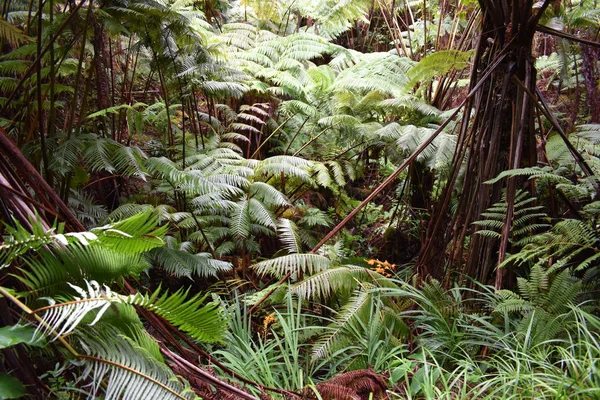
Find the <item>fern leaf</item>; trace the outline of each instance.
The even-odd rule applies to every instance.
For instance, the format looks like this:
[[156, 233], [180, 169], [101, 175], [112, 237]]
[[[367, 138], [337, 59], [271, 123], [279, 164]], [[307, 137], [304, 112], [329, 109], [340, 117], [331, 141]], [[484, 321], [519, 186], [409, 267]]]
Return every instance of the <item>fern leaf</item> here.
[[279, 278], [283, 277], [289, 273], [296, 277], [301, 274], [311, 274], [328, 269], [331, 265], [331, 261], [327, 257], [316, 254], [292, 254], [264, 261], [252, 265], [252, 268], [256, 270], [258, 274], [263, 275], [269, 274]]
[[81, 380], [88, 378], [93, 382], [91, 395], [95, 397], [104, 383], [104, 397], [108, 399], [122, 399], [141, 400], [154, 397], [171, 400], [182, 399], [191, 400], [195, 398], [195, 394], [190, 390], [186, 390], [186, 385], [180, 381], [164, 363], [159, 362], [144, 349], [139, 346], [134, 345], [130, 339], [111, 330], [105, 333], [92, 335], [87, 335], [82, 341], [81, 345], [86, 354], [79, 357], [83, 359], [85, 368], [82, 373]]
[[344, 338], [347, 332], [346, 331], [351, 323], [355, 320], [360, 320], [368, 318], [368, 314], [371, 309], [372, 298], [370, 293], [365, 291], [355, 291], [351, 299], [342, 308], [332, 324], [326, 328], [326, 333], [319, 338], [313, 347], [312, 352], [312, 358], [315, 360], [321, 359], [333, 353], [338, 348], [344, 344]]
[[279, 218], [277, 224], [277, 231], [279, 239], [283, 244], [285, 250], [289, 253], [300, 253], [302, 248], [302, 241], [299, 233], [298, 228], [294, 222], [288, 219], [284, 218]]

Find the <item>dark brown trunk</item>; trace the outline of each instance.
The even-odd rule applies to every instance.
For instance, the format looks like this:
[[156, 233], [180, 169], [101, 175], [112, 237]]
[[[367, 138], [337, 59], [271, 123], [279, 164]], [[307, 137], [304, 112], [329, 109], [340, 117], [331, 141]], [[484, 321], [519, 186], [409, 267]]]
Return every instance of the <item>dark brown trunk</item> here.
[[[429, 224], [417, 267], [421, 274], [440, 277], [454, 273], [464, 274], [485, 283], [491, 281], [493, 268], [499, 261], [503, 261], [508, 245], [509, 229], [503, 231], [504, 238], [500, 241], [475, 234], [476, 230], [472, 223], [480, 219], [482, 212], [501, 199], [502, 192], [506, 189], [509, 206], [505, 224], [508, 228], [512, 220], [512, 199], [517, 188], [521, 185], [520, 181], [503, 180], [493, 185], [485, 184], [504, 170], [532, 165], [536, 163], [536, 151], [533, 118], [533, 100], [523, 87], [528, 88], [530, 93], [535, 93], [535, 73], [531, 51], [535, 25], [530, 1], [482, 1], [483, 16], [480, 39], [474, 61], [470, 87], [477, 90], [465, 109], [465, 115], [473, 116], [463, 120], [450, 179]], [[455, 215], [450, 217], [449, 206], [451, 196], [458, 196], [458, 207]], [[459, 185], [459, 173], [465, 156], [466, 162], [465, 172]], [[499, 272], [495, 279], [496, 285], [502, 285], [502, 276]], [[485, 75], [485, 82], [480, 81]]]
[[[96, 80], [97, 106], [99, 110], [105, 109], [110, 106], [109, 99], [109, 85], [108, 68], [106, 50], [106, 34], [103, 26], [98, 20], [95, 14], [92, 12], [91, 21], [94, 33], [91, 41], [94, 49], [94, 64]], [[100, 124], [99, 128], [103, 136], [106, 136], [106, 125], [102, 119], [98, 119]]]
[[586, 99], [587, 113], [590, 123], [600, 123], [600, 92], [598, 87], [600, 80], [600, 72], [598, 66], [598, 61], [600, 58], [600, 48], [584, 44], [582, 44], [581, 47], [583, 55], [582, 73], [584, 78], [584, 83], [586, 90]]

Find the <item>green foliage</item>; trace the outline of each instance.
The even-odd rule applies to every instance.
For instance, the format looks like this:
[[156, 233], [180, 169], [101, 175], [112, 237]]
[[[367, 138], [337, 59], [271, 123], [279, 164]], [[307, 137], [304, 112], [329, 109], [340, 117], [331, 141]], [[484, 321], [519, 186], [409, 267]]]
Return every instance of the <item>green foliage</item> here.
[[468, 67], [470, 58], [473, 56], [473, 51], [468, 51], [464, 52], [457, 50], [445, 50], [438, 51], [425, 57], [409, 70], [408, 75], [410, 80], [409, 84], [411, 87], [417, 84], [424, 85], [429, 84], [434, 78], [439, 77], [453, 70], [462, 70]]
[[34, 336], [35, 329], [28, 326], [18, 325], [12, 326], [7, 326], [0, 328], [0, 350], [21, 343], [32, 344], [36, 345], [36, 342], [32, 340]]
[[13, 399], [20, 398], [26, 395], [25, 387], [18, 379], [13, 376], [8, 374], [2, 373], [0, 376], [0, 398], [5, 399]]
[[541, 265], [534, 265], [531, 269], [529, 279], [518, 278], [518, 285], [519, 295], [509, 290], [502, 290], [498, 292], [500, 300], [493, 311], [506, 317], [511, 314], [517, 314], [521, 316], [516, 335], [527, 335], [527, 340], [532, 344], [541, 343], [547, 340], [551, 340], [564, 335], [570, 328], [570, 324], [574, 322], [572, 311], [577, 303], [576, 299], [580, 292], [582, 287], [581, 281], [574, 278], [568, 270], [556, 272], [556, 269], [546, 270]]
[[[540, 205], [536, 205], [536, 199], [530, 196], [527, 192], [519, 190], [515, 195], [513, 207], [513, 217], [510, 223], [510, 242], [516, 246], [522, 246], [532, 240], [531, 235], [536, 232], [547, 229], [550, 225], [542, 222], [548, 219], [547, 214], [543, 211], [544, 207]], [[501, 238], [505, 223], [508, 206], [504, 195], [502, 201], [493, 205], [480, 215], [485, 219], [472, 223], [480, 228], [475, 233], [477, 234], [497, 239]]]
[[231, 306], [231, 330], [226, 334], [225, 347], [214, 352], [215, 356], [228, 368], [245, 378], [265, 386], [291, 390], [302, 389], [317, 371], [317, 366], [311, 366], [304, 355], [307, 345], [303, 342], [311, 336], [310, 319], [302, 312], [301, 307], [288, 297], [285, 309], [281, 311], [276, 311], [265, 319], [262, 334], [258, 338], [253, 337], [248, 317], [242, 304], [239, 300]]
[[508, 257], [505, 263], [514, 262], [519, 264], [530, 263], [534, 265], [546, 265], [554, 270], [558, 270], [568, 266], [576, 271], [587, 271], [596, 274], [599, 251], [597, 247], [597, 232], [584, 221], [572, 219], [566, 219], [555, 224], [550, 231], [538, 234], [530, 238], [527, 245], [520, 251]]
[[[147, 350], [133, 342], [128, 338], [109, 328], [105, 328], [104, 332], [98, 332], [94, 335], [86, 335], [86, 342], [81, 344], [87, 354], [83, 359], [84, 369], [81, 376], [81, 381], [90, 378], [93, 383], [90, 394], [94, 396], [103, 392], [107, 398], [145, 399], [152, 395], [157, 395], [165, 399], [196, 399], [195, 394], [163, 363], [158, 362]], [[106, 382], [105, 387], [101, 387], [102, 382]]]
[[[4, 263], [13, 263], [17, 261], [26, 263], [15, 277], [29, 289], [20, 295], [34, 298], [43, 294], [42, 305], [27, 312], [36, 318], [36, 328], [6, 328], [3, 334], [7, 346], [25, 341], [42, 347], [41, 339], [60, 342], [83, 367], [82, 381], [89, 377], [92, 383], [91, 394], [101, 393], [110, 398], [145, 398], [151, 393], [161, 393], [161, 398], [195, 398], [194, 393], [186, 387], [164, 363], [155, 340], [145, 331], [133, 306], [142, 308], [163, 318], [198, 341], [211, 342], [221, 341], [227, 322], [217, 303], [206, 303], [206, 296], [201, 294], [190, 295], [188, 290], [182, 289], [170, 293], [159, 288], [152, 293], [123, 295], [114, 292], [109, 285], [121, 276], [137, 273], [149, 266], [142, 254], [163, 245], [166, 227], [158, 227], [158, 219], [150, 210], [138, 215], [85, 232], [65, 234], [43, 229], [41, 224], [33, 222], [35, 235], [27, 234], [24, 227], [9, 228], [9, 234], [2, 246]], [[8, 289], [1, 288], [3, 295], [23, 309], [28, 309]], [[104, 284], [85, 278], [102, 276]], [[70, 282], [83, 282], [83, 286]]]

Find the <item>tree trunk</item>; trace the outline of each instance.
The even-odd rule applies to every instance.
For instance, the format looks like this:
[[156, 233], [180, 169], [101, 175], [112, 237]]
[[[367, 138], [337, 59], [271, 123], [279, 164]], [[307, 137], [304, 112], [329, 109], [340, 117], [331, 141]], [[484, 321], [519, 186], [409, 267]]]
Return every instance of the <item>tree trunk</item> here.
[[[96, 16], [93, 12], [91, 16], [91, 21], [94, 33], [91, 41], [94, 49], [94, 63], [96, 79], [97, 105], [99, 110], [105, 109], [110, 106], [109, 99], [109, 79], [107, 69], [108, 68], [106, 50], [106, 36], [103, 25], [98, 21]], [[99, 119], [101, 135], [106, 137], [106, 125], [102, 119]]]
[[[453, 273], [465, 274], [487, 284], [492, 276], [493, 267], [505, 258], [513, 213], [514, 192], [522, 183], [511, 178], [492, 185], [484, 183], [495, 177], [503, 170], [535, 165], [536, 155], [533, 100], [529, 94], [535, 93], [536, 74], [532, 54], [532, 42], [538, 17], [549, 4], [547, 0], [541, 8], [532, 9], [533, 1], [527, 0], [479, 0], [482, 11], [481, 32], [471, 74], [470, 91], [474, 93], [467, 103], [463, 114], [472, 118], [464, 118], [459, 135], [457, 149], [449, 182], [432, 215], [416, 268], [421, 274], [439, 277]], [[474, 234], [477, 229], [471, 224], [481, 218], [481, 213], [500, 200], [504, 189], [507, 193], [508, 210], [505, 221], [505, 228], [500, 241]], [[456, 214], [451, 217], [449, 209], [450, 198], [460, 193]], [[502, 273], [498, 272], [495, 279], [496, 286], [502, 286]], [[465, 157], [466, 165], [463, 177], [459, 176]], [[450, 267], [444, 271], [443, 265]]]

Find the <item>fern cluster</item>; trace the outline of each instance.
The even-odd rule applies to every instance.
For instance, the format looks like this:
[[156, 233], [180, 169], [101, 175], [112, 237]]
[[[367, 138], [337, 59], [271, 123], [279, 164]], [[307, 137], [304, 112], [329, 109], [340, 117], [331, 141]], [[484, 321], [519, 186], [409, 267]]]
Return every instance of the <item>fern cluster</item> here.
[[30, 234], [21, 225], [10, 229], [0, 249], [3, 263], [16, 266], [19, 272], [14, 276], [25, 290], [18, 293], [7, 287], [0, 287], [3, 296], [26, 312], [36, 329], [27, 341], [34, 344], [42, 339], [59, 342], [70, 354], [70, 358], [83, 368], [80, 379], [84, 381], [89, 377], [93, 383], [89, 389], [92, 395], [102, 392], [109, 398], [146, 398], [152, 393], [161, 393], [161, 398], [194, 399], [194, 393], [186, 388], [188, 384], [175, 376], [164, 362], [157, 343], [146, 331], [134, 307], [139, 307], [163, 318], [198, 341], [217, 342], [221, 340], [226, 326], [225, 316], [217, 303], [206, 301], [206, 297], [183, 289], [170, 293], [159, 288], [152, 293], [118, 294], [110, 287], [124, 277], [138, 275], [151, 266], [143, 254], [163, 247], [167, 226], [159, 226], [155, 215], [148, 211], [129, 218], [84, 232], [64, 234], [34, 222], [34, 233]]

